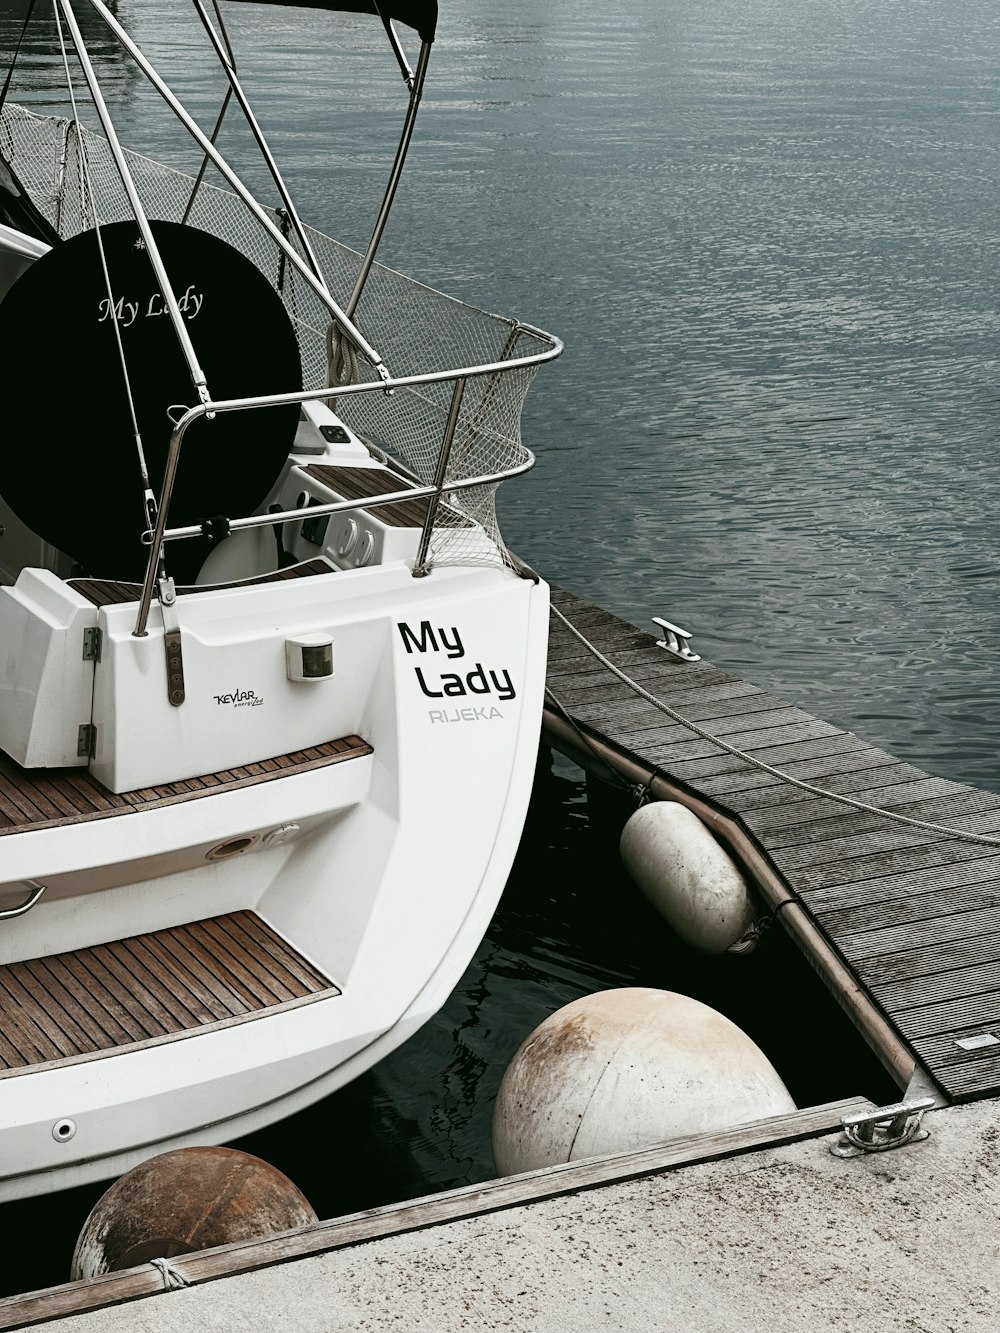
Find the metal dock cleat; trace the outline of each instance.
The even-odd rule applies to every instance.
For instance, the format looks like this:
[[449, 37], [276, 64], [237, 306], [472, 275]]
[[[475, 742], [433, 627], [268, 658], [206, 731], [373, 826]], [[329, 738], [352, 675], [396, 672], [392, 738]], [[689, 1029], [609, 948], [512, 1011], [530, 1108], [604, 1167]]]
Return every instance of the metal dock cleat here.
[[657, 641], [657, 646], [684, 661], [693, 662], [701, 661], [701, 657], [689, 648], [688, 643], [691, 637], [690, 633], [660, 617], [653, 617], [652, 622], [664, 632], [664, 637]]
[[844, 1135], [829, 1150], [834, 1156], [850, 1158], [873, 1152], [883, 1152], [926, 1139], [930, 1132], [920, 1127], [924, 1113], [938, 1104], [934, 1097], [923, 1097], [864, 1112], [853, 1113], [843, 1116]]

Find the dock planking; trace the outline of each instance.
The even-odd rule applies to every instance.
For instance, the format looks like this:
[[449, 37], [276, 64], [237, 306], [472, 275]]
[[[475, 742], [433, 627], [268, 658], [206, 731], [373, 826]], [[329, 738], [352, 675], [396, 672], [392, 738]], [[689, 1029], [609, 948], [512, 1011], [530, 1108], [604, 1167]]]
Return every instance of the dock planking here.
[[[958, 1041], [988, 1034], [1000, 1040], [1000, 848], [897, 823], [789, 785], [670, 719], [610, 674], [554, 616], [550, 628], [548, 685], [557, 701], [583, 731], [646, 765], [735, 821], [755, 843], [916, 1058], [951, 1099], [958, 1101], [1000, 1093], [1000, 1045], [966, 1049]], [[560, 588], [552, 587], [553, 604], [612, 661], [672, 709], [755, 758], [834, 793], [954, 830], [1000, 836], [1000, 796], [934, 776], [704, 660], [688, 664], [657, 647], [655, 637]]]

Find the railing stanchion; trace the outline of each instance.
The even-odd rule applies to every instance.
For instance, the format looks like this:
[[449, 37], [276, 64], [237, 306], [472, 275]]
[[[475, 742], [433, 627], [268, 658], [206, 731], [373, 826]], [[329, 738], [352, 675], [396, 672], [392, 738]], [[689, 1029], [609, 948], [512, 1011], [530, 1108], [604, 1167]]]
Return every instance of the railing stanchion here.
[[540, 365], [558, 356], [564, 348], [560, 340], [524, 324], [518, 327], [548, 341], [548, 347], [541, 353], [450, 371], [438, 371], [382, 380], [228, 400], [210, 401], [185, 409], [178, 419], [171, 414], [173, 426], [154, 529], [143, 536], [151, 549], [133, 637], [145, 637], [163, 549], [165, 542], [204, 535], [202, 524], [168, 529], [167, 522], [181, 446], [186, 432], [196, 419], [231, 412], [318, 401], [332, 396], [345, 397], [388, 390], [401, 390], [454, 381], [454, 390], [432, 484], [353, 500], [346, 500], [250, 516], [230, 520], [231, 531], [296, 520], [306, 515], [314, 517], [362, 508], [377, 508], [428, 498], [428, 507], [413, 573], [417, 578], [431, 572], [428, 561], [434, 525], [442, 495], [492, 484], [527, 472], [535, 463], [534, 455], [521, 444], [522, 461], [486, 474], [447, 481], [447, 474], [467, 380]]
[[456, 381], [433, 482], [434, 492], [428, 499], [427, 511], [417, 555], [412, 571], [413, 577], [424, 577], [430, 572], [428, 560], [433, 528], [446, 480], [449, 458], [457, 427], [466, 380], [463, 376]]
[[159, 566], [166, 527], [183, 437], [190, 422], [203, 413], [202, 409], [194, 408], [187, 411], [177, 422], [171, 435], [154, 530], [151, 538], [150, 553], [133, 637], [145, 637], [148, 631], [146, 627]]

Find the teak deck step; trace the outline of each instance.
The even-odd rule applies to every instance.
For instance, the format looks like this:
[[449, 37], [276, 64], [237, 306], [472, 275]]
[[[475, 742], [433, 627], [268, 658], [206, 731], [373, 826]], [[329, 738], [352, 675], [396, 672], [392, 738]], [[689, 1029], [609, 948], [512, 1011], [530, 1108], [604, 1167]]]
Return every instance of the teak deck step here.
[[[178, 589], [179, 594], [187, 595], [315, 576], [334, 572], [333, 567], [322, 558], [318, 557], [312, 560], [288, 566], [270, 573], [228, 583], [184, 586]], [[139, 601], [143, 587], [139, 583], [91, 578], [72, 578], [67, 583], [94, 605], [98, 607], [115, 604], [125, 604]]]
[[146, 810], [240, 788], [371, 754], [373, 748], [359, 736], [351, 735], [301, 750], [218, 772], [197, 776], [186, 780], [119, 794], [109, 791], [84, 768], [50, 769], [24, 769], [0, 750], [0, 836], [37, 828], [53, 827]]
[[241, 911], [92, 947], [0, 966], [0, 1078], [41, 1065], [59, 1064], [214, 1029], [334, 994], [339, 989], [253, 911]]

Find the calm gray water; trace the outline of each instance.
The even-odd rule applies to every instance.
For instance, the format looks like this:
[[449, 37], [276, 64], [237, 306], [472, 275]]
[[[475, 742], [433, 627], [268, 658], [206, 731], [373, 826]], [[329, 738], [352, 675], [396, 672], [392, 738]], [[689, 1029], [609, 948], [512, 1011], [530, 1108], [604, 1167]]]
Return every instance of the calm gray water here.
[[[382, 260], [464, 299], [551, 328], [567, 341], [565, 358], [539, 375], [524, 420], [525, 437], [540, 459], [534, 474], [506, 488], [503, 510], [508, 541], [548, 576], [637, 622], [662, 613], [695, 631], [701, 652], [932, 771], [1000, 790], [999, 554], [997, 549], [998, 169], [1000, 154], [1000, 11], [993, 0], [761, 0], [566, 2], [445, 2], [416, 144]], [[294, 1138], [311, 1138], [325, 1165], [296, 1173], [324, 1214], [487, 1175], [489, 1101], [505, 1059], [541, 1015], [584, 990], [635, 979], [673, 985], [648, 928], [608, 938], [607, 903], [635, 927], [613, 859], [593, 859], [580, 787], [566, 781], [545, 786], [503, 911], [458, 994], [428, 1031], [370, 1077], [299, 1122]], [[245, 79], [309, 221], [359, 248], [365, 243], [402, 113], [403, 86], [376, 28], [364, 19], [239, 5], [228, 12]], [[121, 2], [119, 13], [202, 121], [210, 124], [222, 93], [174, 5]], [[125, 138], [134, 146], [191, 166], [145, 123], [155, 100], [100, 41], [96, 52]], [[47, 105], [56, 78], [50, 38], [29, 46], [25, 100]], [[364, 1145], [362, 1182], [337, 1167], [337, 1144]], [[276, 1131], [258, 1150], [294, 1168], [287, 1131]], [[8, 49], [19, 5], [0, 0], [0, 32]], [[863, 1089], [803, 1087], [802, 1097]]]
[[[999, 788], [997, 548], [998, 178], [1000, 140], [1000, 11], [992, 0], [870, 0], [683, 3], [679, 0], [574, 0], [574, 4], [457, 0], [444, 6], [418, 138], [382, 259], [459, 297], [554, 329], [568, 344], [563, 361], [540, 375], [525, 415], [525, 435], [540, 457], [535, 475], [507, 489], [503, 509], [509, 541], [545, 573], [639, 623], [663, 613], [696, 632], [702, 652], [937, 772]], [[364, 246], [402, 110], [403, 87], [377, 27], [363, 18], [239, 5], [228, 16], [245, 79], [309, 220], [351, 244]], [[210, 124], [222, 93], [195, 26], [169, 5], [122, 2], [119, 12], [191, 109]], [[166, 157], [176, 135], [147, 129], [156, 96], [99, 41], [97, 52], [127, 141]], [[50, 42], [28, 65], [37, 101], [57, 76]]]

